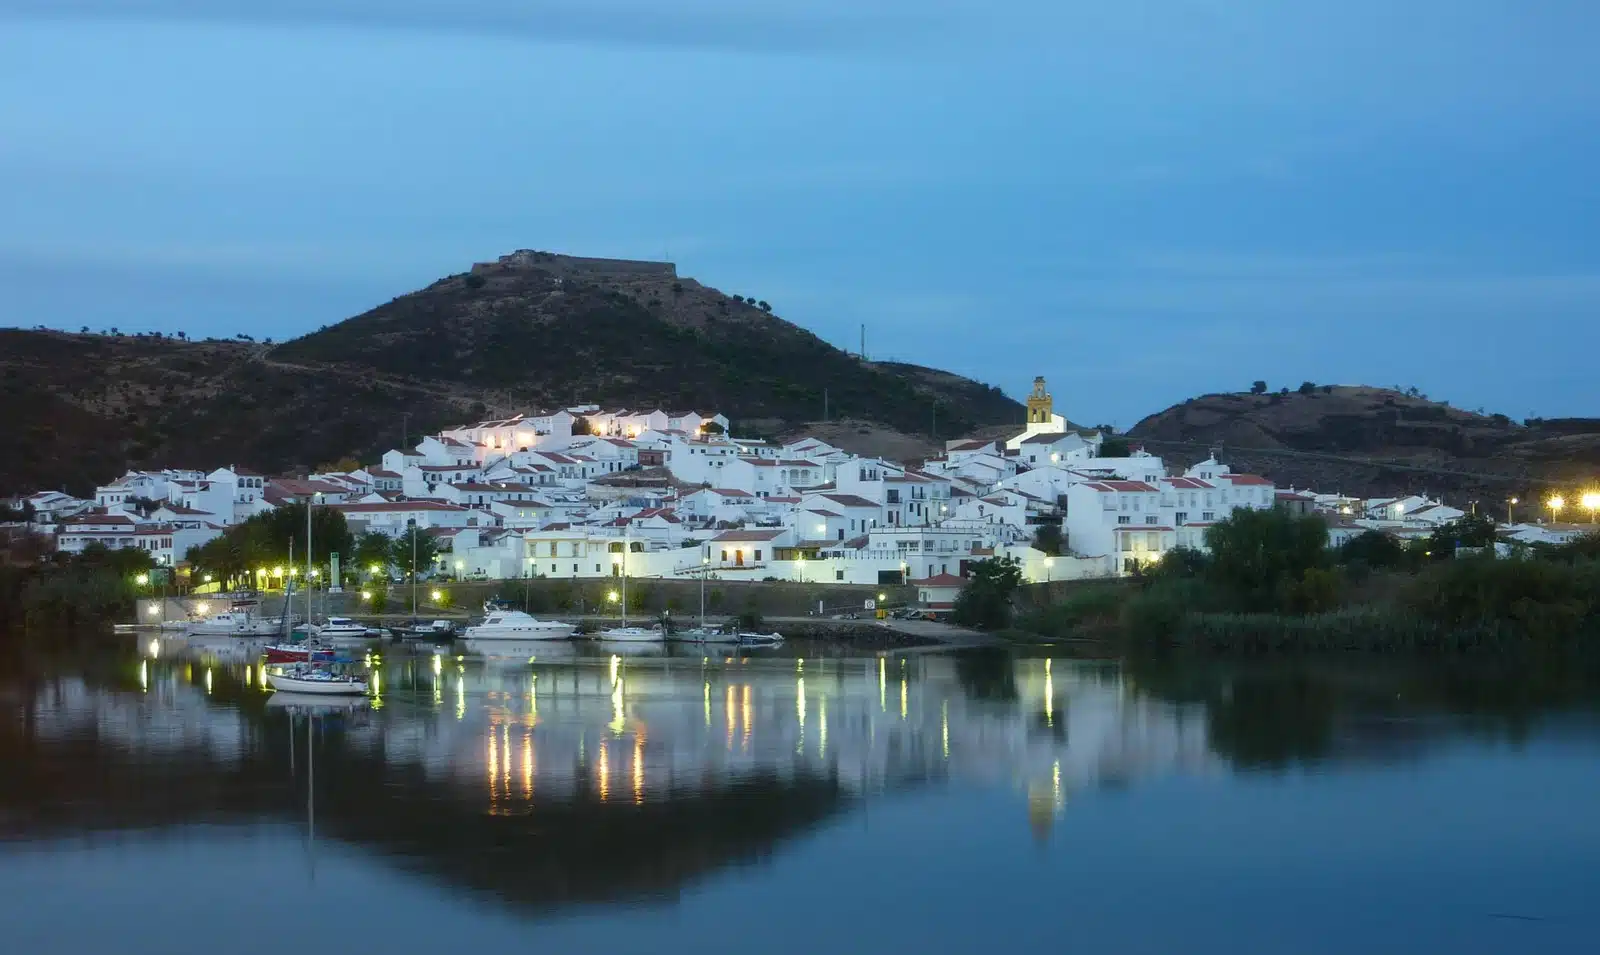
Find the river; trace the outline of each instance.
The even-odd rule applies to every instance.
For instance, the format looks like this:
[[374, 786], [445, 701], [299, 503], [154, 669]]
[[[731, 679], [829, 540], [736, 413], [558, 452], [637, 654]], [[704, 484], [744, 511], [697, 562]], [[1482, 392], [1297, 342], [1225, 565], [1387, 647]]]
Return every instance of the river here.
[[743, 657], [627, 656], [548, 645], [505, 648], [497, 657], [381, 648], [373, 697], [356, 705], [299, 706], [263, 688], [261, 667], [223, 642], [211, 646], [121, 637], [93, 651], [9, 660], [0, 670], [0, 929], [8, 952], [214, 953], [494, 951], [751, 953], [1039, 951], [1241, 953], [1593, 952], [1600, 919], [1591, 902], [1600, 855], [1600, 686], [1566, 665], [1481, 667], [1323, 662], [1240, 665], [1078, 661], [1028, 652], [805, 657], [805, 647]]

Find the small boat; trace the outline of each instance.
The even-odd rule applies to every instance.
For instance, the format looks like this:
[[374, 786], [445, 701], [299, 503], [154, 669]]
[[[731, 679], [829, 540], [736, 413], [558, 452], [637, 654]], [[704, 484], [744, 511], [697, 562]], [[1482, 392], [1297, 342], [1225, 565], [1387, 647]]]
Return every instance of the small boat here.
[[316, 635], [319, 640], [349, 642], [360, 642], [369, 639], [367, 626], [345, 617], [330, 617], [327, 622], [316, 630]]
[[326, 696], [358, 696], [367, 694], [369, 683], [365, 680], [354, 676], [335, 674], [324, 669], [315, 669], [308, 667], [298, 667], [288, 671], [267, 674], [267, 680], [274, 689], [279, 691]]
[[287, 709], [298, 714], [325, 716], [347, 715], [363, 712], [371, 706], [368, 698], [354, 695], [343, 697], [309, 694], [286, 690], [282, 690], [272, 694], [267, 700], [266, 707], [270, 709]]
[[279, 633], [282, 628], [282, 618], [269, 618], [255, 617], [247, 610], [230, 610], [207, 618], [186, 628], [189, 633], [199, 635], [221, 635], [253, 637], [258, 636], [269, 636]]
[[407, 626], [397, 626], [389, 628], [390, 634], [395, 637], [405, 639], [410, 638], [437, 639], [450, 637], [454, 635], [455, 627], [451, 621], [443, 620], [435, 620], [430, 624], [422, 624], [416, 621]]
[[530, 640], [567, 640], [573, 636], [575, 628], [570, 624], [549, 620], [540, 620], [520, 611], [502, 611], [491, 612], [481, 624], [466, 629], [464, 636], [470, 641], [503, 640], [525, 641]]
[[659, 643], [665, 640], [665, 632], [658, 628], [648, 628], [633, 626], [623, 626], [599, 631], [594, 635], [597, 640], [612, 643]]
[[303, 643], [270, 644], [263, 649], [267, 663], [282, 663], [325, 662], [332, 661], [336, 654], [335, 648]]
[[739, 632], [733, 635], [736, 639], [737, 646], [741, 648], [759, 648], [774, 647], [783, 644], [783, 637], [777, 632], [767, 633]]
[[667, 641], [703, 644], [736, 644], [740, 642], [738, 634], [714, 628], [697, 627], [689, 629], [671, 631], [666, 637]]

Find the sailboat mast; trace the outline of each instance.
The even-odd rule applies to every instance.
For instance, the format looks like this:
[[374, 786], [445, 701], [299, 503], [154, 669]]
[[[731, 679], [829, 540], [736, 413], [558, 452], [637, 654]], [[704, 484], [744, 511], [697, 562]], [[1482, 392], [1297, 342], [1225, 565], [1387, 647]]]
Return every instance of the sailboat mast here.
[[628, 538], [625, 531], [624, 538], [624, 547], [622, 561], [622, 594], [621, 625], [624, 629], [628, 626], [627, 613], [628, 549]]
[[416, 557], [418, 528], [413, 522], [410, 528], [412, 554], [411, 559], [412, 623], [414, 627], [417, 619], [417, 576]]
[[305, 598], [306, 602], [306, 622], [308, 629], [312, 622], [313, 611], [311, 602], [312, 558], [312, 511], [314, 496], [308, 496], [306, 502], [307, 517], [306, 574], [307, 585]]

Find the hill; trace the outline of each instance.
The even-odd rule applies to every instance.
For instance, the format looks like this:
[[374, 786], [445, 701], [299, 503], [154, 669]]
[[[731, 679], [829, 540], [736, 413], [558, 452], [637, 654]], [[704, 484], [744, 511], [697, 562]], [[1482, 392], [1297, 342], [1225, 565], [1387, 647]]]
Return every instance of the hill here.
[[638, 408], [719, 410], [770, 435], [823, 415], [853, 418], [912, 434], [928, 434], [935, 406], [941, 436], [1022, 418], [1022, 406], [992, 387], [944, 372], [907, 365], [866, 362], [773, 315], [760, 299], [730, 296], [677, 274], [671, 264], [587, 259], [524, 251], [446, 278], [345, 321], [275, 347], [246, 341], [186, 341], [163, 337], [90, 335], [0, 329], [0, 396], [15, 413], [0, 420], [0, 438], [13, 453], [0, 462], [0, 493], [64, 486], [81, 493], [131, 467], [242, 465], [271, 472], [310, 467], [353, 454], [366, 459], [410, 436], [475, 417], [584, 401]]
[[1497, 502], [1505, 495], [1535, 493], [1542, 485], [1591, 481], [1594, 466], [1600, 465], [1600, 419], [1533, 420], [1520, 424], [1503, 415], [1467, 411], [1398, 390], [1358, 386], [1323, 386], [1302, 394], [1211, 394], [1192, 399], [1141, 420], [1127, 434], [1174, 460], [1198, 459], [1218, 447], [1233, 464], [1274, 477], [1280, 484], [1357, 493], [1380, 493], [1404, 488], [1486, 495], [1485, 500]]

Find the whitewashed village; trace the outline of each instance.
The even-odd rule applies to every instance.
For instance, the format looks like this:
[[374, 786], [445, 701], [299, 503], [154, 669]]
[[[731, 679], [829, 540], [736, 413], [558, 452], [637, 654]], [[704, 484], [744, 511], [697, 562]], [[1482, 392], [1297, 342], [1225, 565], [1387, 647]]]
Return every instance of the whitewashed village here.
[[[948, 441], [942, 454], [916, 464], [858, 456], [811, 437], [778, 442], [739, 439], [721, 413], [617, 410], [586, 405], [462, 424], [385, 453], [368, 467], [299, 477], [270, 477], [230, 464], [204, 470], [131, 471], [96, 489], [93, 500], [47, 490], [14, 499], [30, 515], [28, 527], [68, 553], [94, 545], [145, 550], [158, 565], [182, 569], [187, 553], [236, 523], [285, 504], [311, 503], [341, 512], [352, 531], [401, 536], [413, 525], [436, 539], [439, 553], [431, 577], [447, 579], [575, 578], [696, 578], [915, 586], [923, 607], [948, 608], [976, 560], [1013, 557], [1030, 583], [1135, 574], [1174, 548], [1206, 549], [1205, 530], [1240, 508], [1282, 508], [1325, 516], [1332, 546], [1370, 529], [1418, 539], [1467, 513], [1424, 494], [1370, 499], [1277, 486], [1265, 477], [1233, 471], [1215, 456], [1182, 468], [1136, 447], [1117, 457], [1103, 454], [1104, 434], [1068, 429], [1042, 377], [1026, 400], [1027, 417], [1007, 439]], [[1510, 507], [1499, 532], [1505, 542], [1562, 543], [1589, 529], [1583, 524], [1516, 523]]]

